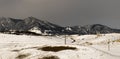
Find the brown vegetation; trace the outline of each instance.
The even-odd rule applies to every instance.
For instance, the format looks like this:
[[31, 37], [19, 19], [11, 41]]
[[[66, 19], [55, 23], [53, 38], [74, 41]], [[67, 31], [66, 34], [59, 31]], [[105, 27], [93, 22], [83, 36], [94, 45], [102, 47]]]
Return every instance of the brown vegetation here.
[[120, 39], [116, 40], [112, 41], [114, 42], [120, 42]]

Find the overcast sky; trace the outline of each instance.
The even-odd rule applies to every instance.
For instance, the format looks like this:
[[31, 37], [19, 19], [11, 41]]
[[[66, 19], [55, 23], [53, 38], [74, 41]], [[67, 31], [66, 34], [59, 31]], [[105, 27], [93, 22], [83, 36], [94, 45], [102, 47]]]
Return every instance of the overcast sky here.
[[36, 18], [49, 21], [53, 23], [58, 24], [64, 26], [72, 25], [72, 26], [76, 25], [80, 25], [95, 24], [102, 24], [107, 25], [114, 28], [120, 28], [120, 0], [0, 0], [0, 16], [10, 17], [17, 18], [23, 18], [21, 19], [31, 16], [36, 17]]

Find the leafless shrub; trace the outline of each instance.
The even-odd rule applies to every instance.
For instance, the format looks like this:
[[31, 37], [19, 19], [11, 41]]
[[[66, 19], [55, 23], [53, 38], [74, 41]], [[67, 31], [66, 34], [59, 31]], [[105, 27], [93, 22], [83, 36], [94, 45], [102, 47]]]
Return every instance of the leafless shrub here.
[[96, 35], [98, 36], [96, 38], [100, 37], [101, 36], [102, 36], [99, 31], [98, 33], [97, 31]]

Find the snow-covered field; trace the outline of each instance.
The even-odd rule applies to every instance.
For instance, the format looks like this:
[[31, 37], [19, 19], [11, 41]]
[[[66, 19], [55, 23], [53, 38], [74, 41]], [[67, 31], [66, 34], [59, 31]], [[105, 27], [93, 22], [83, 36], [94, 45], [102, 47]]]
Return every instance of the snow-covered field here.
[[[114, 41], [116, 40], [120, 40], [120, 34], [115, 33], [111, 33], [111, 34], [92, 35], [84, 35], [78, 36], [80, 35], [74, 35], [66, 36], [66, 45], [64, 44], [65, 38], [65, 36], [64, 35], [60, 36], [36, 36], [20, 35], [4, 34], [0, 34], [0, 59], [120, 59], [120, 42]], [[43, 47], [48, 47], [49, 45], [49, 48], [45, 48]], [[59, 47], [59, 49], [57, 48], [54, 47]], [[76, 48], [77, 49], [72, 49], [72, 48]], [[55, 51], [55, 50], [59, 50], [60, 51]], [[48, 49], [49, 51], [45, 50]], [[62, 48], [63, 46], [64, 48], [64, 49]], [[110, 46], [110, 50], [109, 48]]]

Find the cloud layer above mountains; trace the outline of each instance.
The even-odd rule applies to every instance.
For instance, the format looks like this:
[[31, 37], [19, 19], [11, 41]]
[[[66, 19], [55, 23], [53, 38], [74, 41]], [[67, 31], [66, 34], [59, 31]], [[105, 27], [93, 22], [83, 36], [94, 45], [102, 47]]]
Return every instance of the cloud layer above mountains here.
[[120, 20], [120, 0], [0, 0], [0, 16], [10, 17], [19, 18], [25, 18], [29, 16], [33, 16], [38, 18], [40, 19], [47, 20], [54, 23], [61, 25], [66, 25], [64, 26], [71, 25], [78, 25], [93, 24], [97, 23], [106, 25], [111, 26], [114, 28], [120, 28], [119, 24]]

